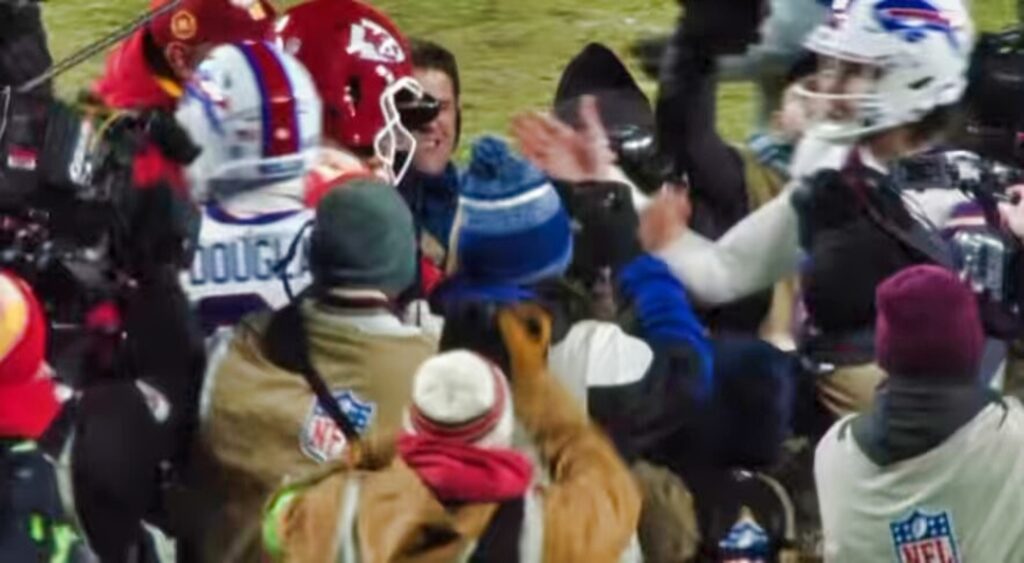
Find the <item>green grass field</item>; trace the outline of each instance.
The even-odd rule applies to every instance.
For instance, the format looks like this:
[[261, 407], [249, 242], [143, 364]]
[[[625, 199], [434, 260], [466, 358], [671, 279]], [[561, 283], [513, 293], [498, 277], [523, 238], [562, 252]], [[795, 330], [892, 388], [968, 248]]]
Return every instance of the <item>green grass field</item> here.
[[[677, 12], [676, 0], [379, 0], [372, 2], [391, 14], [406, 34], [433, 39], [451, 48], [459, 58], [464, 86], [465, 125], [468, 138], [483, 132], [505, 133], [510, 116], [525, 109], [544, 107], [550, 103], [563, 65], [589, 41], [603, 41], [621, 52], [636, 38], [670, 28]], [[134, 17], [148, 5], [148, 0], [51, 0], [45, 4], [46, 20], [55, 57], [59, 58]], [[743, 138], [750, 120], [750, 88], [744, 85], [730, 85], [720, 89], [720, 124], [729, 138]], [[981, 29], [998, 29], [1015, 21], [1016, 0], [973, 0], [974, 13]], [[98, 71], [103, 61], [97, 60], [66, 75], [59, 83], [61, 92], [68, 95], [86, 84]], [[654, 84], [644, 82], [644, 88], [653, 93]], [[274, 0], [279, 6], [294, 3]]]

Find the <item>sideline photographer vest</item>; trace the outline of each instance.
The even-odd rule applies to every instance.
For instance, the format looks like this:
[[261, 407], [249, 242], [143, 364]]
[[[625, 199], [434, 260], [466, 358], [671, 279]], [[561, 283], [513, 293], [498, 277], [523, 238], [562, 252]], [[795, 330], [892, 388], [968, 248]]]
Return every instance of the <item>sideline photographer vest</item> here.
[[[263, 352], [272, 314], [247, 318], [228, 341], [216, 346], [210, 358], [201, 406], [200, 431], [204, 454], [198, 474], [202, 484], [202, 504], [194, 517], [205, 533], [204, 561], [251, 561], [252, 550], [259, 545], [259, 521], [263, 504], [286, 477], [298, 478], [343, 455], [348, 442], [322, 407], [303, 376], [274, 364]], [[387, 435], [401, 428], [403, 411], [410, 401], [412, 377], [420, 364], [436, 352], [436, 343], [413, 329], [392, 334], [366, 332], [307, 302], [302, 308], [307, 327], [311, 359], [341, 409], [364, 436]]]

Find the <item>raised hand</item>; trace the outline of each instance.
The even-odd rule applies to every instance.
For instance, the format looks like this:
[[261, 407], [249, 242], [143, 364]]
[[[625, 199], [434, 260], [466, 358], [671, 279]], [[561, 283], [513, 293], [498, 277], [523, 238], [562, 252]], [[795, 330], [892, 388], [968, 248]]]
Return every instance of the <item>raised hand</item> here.
[[520, 152], [532, 163], [552, 178], [574, 183], [609, 179], [616, 160], [598, 111], [597, 100], [592, 96], [583, 96], [580, 105], [581, 129], [577, 131], [552, 115], [538, 112], [523, 113], [515, 117], [512, 122], [512, 134], [517, 140]]
[[648, 252], [657, 252], [665, 247], [675, 240], [687, 230], [692, 213], [692, 209], [689, 197], [686, 191], [663, 189], [656, 199], [649, 205], [641, 215], [640, 222], [640, 238], [643, 248]]

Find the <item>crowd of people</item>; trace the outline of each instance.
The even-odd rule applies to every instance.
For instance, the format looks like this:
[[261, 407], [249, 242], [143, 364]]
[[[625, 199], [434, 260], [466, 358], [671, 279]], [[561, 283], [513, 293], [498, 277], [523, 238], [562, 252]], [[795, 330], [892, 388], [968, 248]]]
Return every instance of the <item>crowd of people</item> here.
[[[127, 236], [112, 247], [117, 291], [86, 302], [74, 340], [63, 337], [53, 298], [68, 299], [41, 275], [42, 259], [13, 261], [13, 250], [0, 247], [0, 559], [13, 562], [514, 561], [533, 562], [1024, 561], [1017, 481], [1024, 473], [1022, 384], [1024, 344], [1024, 156], [1024, 42], [1019, 31], [977, 37], [965, 0], [686, 0], [675, 32], [642, 47], [660, 84], [652, 103], [614, 50], [594, 42], [567, 62], [549, 108], [510, 115], [509, 132], [463, 140], [462, 83], [455, 54], [429, 37], [408, 39], [388, 16], [363, 0], [306, 0], [285, 9], [267, 0], [164, 0], [109, 53], [105, 69], [71, 114], [54, 97], [49, 81], [18, 89], [52, 65], [37, 3], [0, 0], [0, 203], [0, 235], [18, 220], [69, 166], [58, 158], [70, 141], [76, 165], [90, 149], [108, 159], [83, 176], [95, 181], [113, 159], [127, 188], [109, 222]], [[756, 80], [760, 101], [753, 132], [743, 145], [724, 140], [716, 126], [716, 89], [721, 80]], [[68, 141], [68, 114], [107, 135]], [[147, 125], [103, 152], [125, 115]], [[471, 144], [465, 164], [455, 157], [461, 143]]]

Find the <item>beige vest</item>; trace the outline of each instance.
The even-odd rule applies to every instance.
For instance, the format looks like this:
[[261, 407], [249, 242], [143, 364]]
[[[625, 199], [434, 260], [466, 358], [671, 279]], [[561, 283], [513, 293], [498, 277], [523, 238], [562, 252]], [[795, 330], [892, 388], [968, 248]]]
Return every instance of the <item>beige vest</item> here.
[[[346, 450], [346, 440], [316, 401], [313, 393], [301, 375], [282, 370], [262, 356], [260, 342], [269, 317], [265, 315], [245, 321], [228, 342], [213, 351], [201, 408], [200, 447], [195, 464], [203, 489], [198, 518], [203, 518], [203, 560], [212, 562], [249, 561], [255, 556], [261, 511], [270, 494], [286, 480], [295, 479], [318, 468], [324, 462], [340, 457]], [[412, 375], [421, 363], [436, 352], [436, 342], [422, 334], [394, 335], [370, 334], [309, 308], [305, 309], [312, 361], [345, 412], [368, 437], [392, 433], [401, 428], [403, 411], [410, 399]]]

